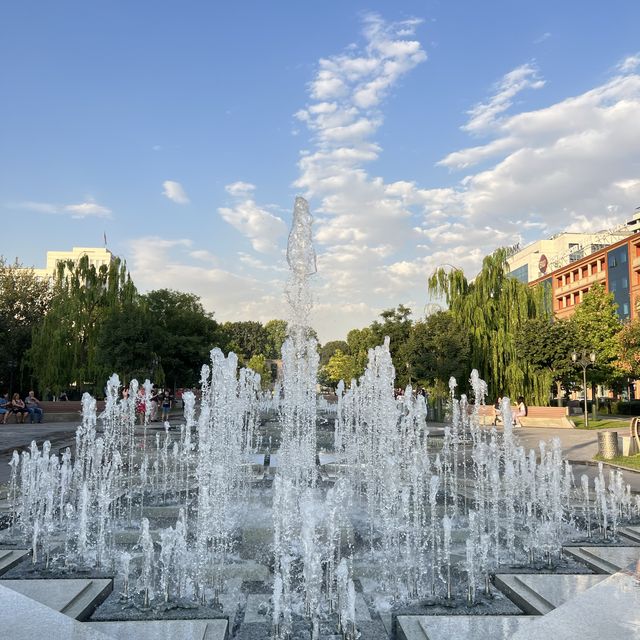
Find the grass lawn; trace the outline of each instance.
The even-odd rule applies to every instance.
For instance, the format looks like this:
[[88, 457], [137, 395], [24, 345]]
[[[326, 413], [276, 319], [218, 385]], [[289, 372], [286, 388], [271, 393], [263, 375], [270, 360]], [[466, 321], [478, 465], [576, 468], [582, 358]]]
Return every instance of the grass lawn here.
[[596, 420], [589, 416], [588, 427], [584, 426], [584, 416], [571, 416], [570, 418], [575, 424], [577, 429], [595, 430], [605, 428], [611, 428], [627, 430], [628, 431], [631, 416], [627, 419], [622, 420], [599, 416]]
[[618, 456], [612, 459], [606, 460], [597, 455], [593, 458], [597, 461], [601, 461], [616, 464], [630, 468], [635, 469], [640, 471], [640, 453], [632, 456]]

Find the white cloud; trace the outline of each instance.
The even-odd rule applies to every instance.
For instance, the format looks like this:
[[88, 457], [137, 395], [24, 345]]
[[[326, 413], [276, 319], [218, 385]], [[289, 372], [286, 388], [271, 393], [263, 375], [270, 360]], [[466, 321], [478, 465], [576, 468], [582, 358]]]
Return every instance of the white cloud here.
[[[262, 280], [238, 274], [214, 264], [203, 266], [200, 250], [192, 250], [193, 242], [187, 238], [168, 240], [154, 236], [135, 238], [130, 242], [128, 266], [137, 285], [141, 291], [163, 288], [190, 291], [200, 296], [206, 309], [214, 312], [217, 321], [255, 319], [263, 321], [282, 316], [283, 295], [283, 283], [278, 280]], [[223, 261], [206, 251], [209, 263]], [[192, 263], [193, 256], [197, 259], [197, 264]]]
[[162, 195], [163, 195], [174, 202], [180, 204], [189, 204], [190, 201], [184, 189], [180, 183], [175, 181], [168, 180], [163, 182], [163, 190]]
[[64, 211], [71, 213], [73, 218], [98, 217], [107, 218], [111, 216], [111, 210], [108, 208], [91, 201], [75, 204], [67, 205], [63, 207]]
[[45, 214], [55, 214], [62, 215], [69, 214], [73, 218], [79, 219], [91, 217], [106, 218], [110, 218], [112, 213], [110, 209], [90, 199], [89, 200], [76, 204], [61, 205], [52, 203], [43, 202], [27, 201], [15, 204], [9, 204], [8, 207], [27, 210]]
[[618, 70], [623, 73], [631, 73], [636, 71], [640, 65], [640, 52], [629, 56], [622, 60], [617, 66]]
[[219, 207], [218, 211], [221, 217], [249, 240], [254, 250], [261, 253], [272, 253], [277, 251], [279, 246], [279, 239], [287, 233], [286, 225], [281, 218], [272, 214], [264, 207], [259, 206], [251, 197], [255, 185], [243, 182], [235, 182], [225, 187], [228, 193], [236, 198], [232, 207]]
[[[615, 225], [631, 213], [640, 200], [640, 77], [632, 60], [621, 62], [614, 76], [587, 91], [534, 110], [524, 108], [518, 98], [525, 89], [543, 89], [544, 82], [534, 64], [521, 65], [499, 80], [488, 99], [480, 100], [467, 116], [462, 128], [469, 136], [469, 147], [455, 148], [438, 164], [450, 172], [460, 171], [457, 183], [448, 175], [440, 185], [435, 172], [430, 189], [400, 176], [389, 182], [367, 170], [383, 153], [376, 136], [383, 121], [384, 100], [426, 56], [414, 34], [416, 21], [388, 24], [375, 15], [365, 19], [363, 46], [351, 45], [338, 55], [322, 58], [308, 89], [309, 103], [295, 114], [297, 122], [309, 129], [309, 147], [300, 154], [296, 187], [311, 199], [319, 273], [312, 281], [316, 303], [312, 318], [322, 341], [344, 337], [349, 329], [370, 323], [381, 310], [403, 302], [413, 305], [416, 318], [429, 300], [425, 281], [440, 265], [453, 265], [473, 277], [485, 256], [497, 247], [533, 240], [563, 230], [595, 230]], [[283, 220], [269, 207], [256, 202], [254, 184], [237, 181], [225, 187], [231, 201], [218, 210], [221, 216], [248, 239], [254, 250], [266, 255], [259, 258], [246, 251], [236, 252], [229, 267], [201, 249], [178, 244], [170, 247], [154, 239], [137, 240], [135, 264], [147, 284], [179, 287], [188, 281], [221, 319], [282, 317], [283, 258], [278, 251], [287, 229]], [[481, 134], [487, 141], [480, 145], [475, 136]]]
[[[500, 222], [504, 224], [515, 215], [521, 218], [535, 215], [552, 230], [576, 224], [584, 229], [583, 215], [594, 221], [592, 227], [602, 228], [604, 221], [614, 225], [629, 215], [640, 198], [640, 76], [627, 75], [614, 77], [600, 86], [542, 109], [516, 114], [503, 120], [496, 138], [483, 147], [473, 147], [450, 154], [441, 163], [453, 167], [468, 167], [480, 158], [485, 160], [496, 155], [493, 165], [475, 173], [466, 174], [451, 196], [448, 208], [457, 210], [470, 225]], [[613, 204], [618, 214], [610, 216], [610, 208]]]
[[499, 116], [510, 108], [516, 95], [527, 88], [538, 89], [544, 87], [545, 81], [539, 77], [537, 68], [532, 64], [528, 63], [520, 66], [505, 74], [495, 88], [495, 92], [486, 102], [478, 103], [469, 111], [470, 119], [461, 129], [473, 133], [482, 133], [492, 129], [500, 123]]
[[549, 32], [544, 32], [543, 34], [536, 38], [533, 42], [535, 44], [539, 44], [550, 38], [553, 35]]
[[246, 182], [238, 181], [225, 186], [225, 190], [232, 196], [237, 197], [247, 196], [252, 193], [255, 189], [255, 185]]

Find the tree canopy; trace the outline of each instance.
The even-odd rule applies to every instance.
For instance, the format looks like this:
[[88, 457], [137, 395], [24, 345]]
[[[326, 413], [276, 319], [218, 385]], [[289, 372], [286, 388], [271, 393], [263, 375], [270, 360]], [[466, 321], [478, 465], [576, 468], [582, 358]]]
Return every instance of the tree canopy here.
[[32, 269], [26, 269], [19, 263], [8, 264], [2, 256], [0, 256], [0, 326], [0, 385], [8, 388], [18, 386], [21, 380], [30, 382], [31, 372], [26, 355], [31, 346], [33, 330], [42, 320], [48, 311], [52, 295], [52, 290], [49, 282], [37, 278]]
[[471, 365], [488, 384], [490, 395], [505, 394], [512, 396], [524, 395], [530, 403], [546, 403], [549, 392], [549, 379], [539, 375], [518, 353], [515, 337], [525, 322], [532, 318], [548, 317], [550, 313], [545, 302], [545, 290], [541, 287], [531, 288], [509, 275], [508, 250], [503, 248], [484, 258], [482, 269], [472, 282], [468, 282], [462, 271], [455, 269], [450, 271], [440, 268], [428, 279], [428, 289], [433, 294], [445, 297], [451, 311], [469, 337]]
[[[224, 347], [226, 339], [219, 325], [213, 318], [213, 314], [205, 311], [199, 297], [194, 294], [165, 289], [151, 291], [142, 297], [142, 301], [148, 310], [149, 318], [152, 327], [151, 338], [151, 357], [157, 357], [156, 369], [164, 374], [164, 383], [173, 386], [195, 386], [199, 378], [201, 365], [209, 361], [209, 353], [215, 346]], [[144, 366], [149, 366], [147, 361]]]
[[53, 295], [50, 308], [41, 323], [34, 327], [32, 345], [27, 356], [41, 389], [48, 389], [57, 393], [72, 386], [93, 389], [102, 384], [100, 378], [103, 371], [96, 359], [97, 343], [102, 323], [108, 312], [135, 300], [136, 290], [123, 262], [116, 258], [109, 264], [97, 268], [90, 263], [86, 255], [76, 262], [68, 261], [59, 263], [53, 287]]
[[409, 365], [409, 373], [412, 383], [427, 387], [431, 396], [444, 398], [449, 395], [448, 381], [452, 376], [464, 384], [468, 378], [470, 372], [469, 359], [470, 349], [468, 336], [457, 319], [448, 311], [440, 311], [413, 325], [403, 355]]

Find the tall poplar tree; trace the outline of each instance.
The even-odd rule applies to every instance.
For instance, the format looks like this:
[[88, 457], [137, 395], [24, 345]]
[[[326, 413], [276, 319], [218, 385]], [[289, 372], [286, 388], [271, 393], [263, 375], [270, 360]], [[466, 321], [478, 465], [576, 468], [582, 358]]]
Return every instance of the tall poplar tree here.
[[103, 369], [97, 361], [97, 345], [102, 323], [110, 311], [126, 303], [130, 303], [136, 298], [136, 290], [124, 263], [116, 258], [107, 265], [96, 266], [91, 264], [87, 256], [83, 256], [77, 262], [65, 261], [58, 264], [50, 309], [40, 325], [35, 328], [29, 358], [32, 368], [42, 390], [48, 389], [55, 394], [74, 386], [81, 390], [86, 388], [95, 391], [101, 388], [104, 381], [99, 379]]
[[549, 316], [548, 307], [545, 303], [545, 291], [543, 287], [531, 288], [509, 275], [507, 248], [500, 248], [484, 259], [482, 269], [473, 281], [469, 282], [461, 270], [438, 269], [428, 280], [429, 293], [444, 297], [454, 317], [459, 321], [469, 337], [471, 367], [478, 369], [480, 375], [488, 384], [490, 397], [505, 394], [513, 398], [523, 394], [528, 404], [547, 404], [552, 379], [549, 372], [534, 369], [517, 349], [516, 336], [526, 321], [532, 318]]

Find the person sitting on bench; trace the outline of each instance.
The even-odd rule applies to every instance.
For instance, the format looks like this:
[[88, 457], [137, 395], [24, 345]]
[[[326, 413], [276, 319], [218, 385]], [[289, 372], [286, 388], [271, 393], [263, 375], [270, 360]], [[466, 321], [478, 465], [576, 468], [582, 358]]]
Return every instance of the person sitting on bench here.
[[43, 418], [43, 411], [40, 405], [40, 401], [36, 398], [33, 390], [30, 390], [28, 395], [25, 399], [25, 404], [30, 416], [30, 423], [33, 424], [34, 422], [41, 423]]
[[523, 396], [519, 396], [517, 400], [518, 404], [517, 409], [513, 417], [513, 425], [521, 427], [522, 426], [520, 418], [527, 417], [528, 409]]

